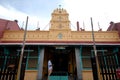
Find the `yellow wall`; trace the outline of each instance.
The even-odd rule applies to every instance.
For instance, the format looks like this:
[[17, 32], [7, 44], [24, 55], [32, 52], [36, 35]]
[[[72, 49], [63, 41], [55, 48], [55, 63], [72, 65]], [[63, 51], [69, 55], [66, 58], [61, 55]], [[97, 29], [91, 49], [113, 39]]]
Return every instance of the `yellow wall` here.
[[[92, 35], [91, 31], [71, 31], [67, 30], [69, 31], [64, 30], [60, 31], [62, 30], [57, 30], [55, 31], [28, 31], [26, 37], [26, 41], [92, 41]], [[99, 31], [101, 32], [96, 31], [95, 34], [95, 41], [106, 42], [116, 42], [120, 41], [119, 36], [117, 31]], [[23, 39], [24, 31], [5, 31], [2, 39], [0, 40], [3, 41], [22, 41]], [[60, 40], [58, 36], [60, 33], [61, 33], [62, 34], [62, 38]]]
[[37, 80], [37, 71], [35, 70], [27, 70], [26, 69], [25, 74], [24, 80]]
[[[35, 70], [26, 70], [25, 75], [25, 76], [24, 80], [36, 80], [37, 78], [37, 71]], [[83, 76], [82, 75], [83, 79], [84, 80], [93, 80], [93, 78], [92, 71], [90, 70], [83, 70], [83, 74], [82, 72]]]
[[93, 80], [93, 77], [92, 70], [83, 70], [83, 80]]

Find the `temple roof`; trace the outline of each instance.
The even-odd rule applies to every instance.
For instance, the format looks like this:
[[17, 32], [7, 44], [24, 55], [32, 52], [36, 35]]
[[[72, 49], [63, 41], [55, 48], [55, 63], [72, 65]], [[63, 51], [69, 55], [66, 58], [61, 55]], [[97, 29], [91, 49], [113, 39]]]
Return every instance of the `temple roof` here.
[[120, 22], [115, 23], [111, 21], [110, 24], [110, 25], [107, 30], [108, 31], [118, 31], [120, 37]]
[[17, 20], [13, 21], [2, 19], [0, 19], [0, 39], [2, 36], [4, 31], [7, 30], [20, 30], [20, 29], [17, 23]]
[[[26, 39], [26, 44], [29, 45], [91, 45], [93, 44], [92, 31], [81, 31], [77, 30], [75, 31], [71, 31], [70, 26], [69, 15], [65, 9], [61, 8], [58, 8], [53, 11], [52, 16], [50, 23], [51, 23], [50, 26], [51, 27], [49, 31], [35, 30], [29, 31], [31, 30], [27, 30]], [[24, 37], [24, 33], [25, 31], [20, 29], [20, 27], [18, 25], [16, 20], [14, 21], [7, 20], [1, 19], [0, 20], [0, 45], [21, 45], [23, 41]], [[95, 41], [97, 45], [120, 45], [120, 27], [119, 29], [120, 23], [116, 23], [115, 25], [111, 24], [107, 31], [94, 31], [94, 35]]]

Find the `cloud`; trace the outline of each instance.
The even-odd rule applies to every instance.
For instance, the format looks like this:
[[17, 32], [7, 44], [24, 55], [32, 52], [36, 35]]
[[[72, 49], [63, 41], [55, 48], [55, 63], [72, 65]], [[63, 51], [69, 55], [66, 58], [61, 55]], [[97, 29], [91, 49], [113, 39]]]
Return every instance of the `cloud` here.
[[[37, 28], [37, 25], [39, 21], [39, 26], [43, 31], [43, 29], [47, 29], [48, 31], [49, 26], [47, 25], [49, 22], [51, 18], [51, 14], [53, 11], [55, 9], [60, 6], [57, 5], [62, 5], [63, 8], [66, 9], [69, 14], [69, 19], [71, 22], [71, 28], [74, 30], [76, 30], [76, 22], [79, 21], [82, 28], [85, 27], [86, 30], [91, 30], [90, 16], [91, 18], [92, 16], [95, 30], [98, 30], [98, 21], [100, 25], [100, 27], [104, 30], [106, 30], [108, 28], [109, 24], [110, 21], [119, 22], [120, 20], [120, 12], [118, 8], [120, 7], [119, 2], [119, 0], [60, 0], [56, 1], [52, 0], [53, 1], [45, 0], [35, 0], [37, 1], [31, 0], [32, 1], [26, 0], [25, 1], [21, 0], [22, 1], [18, 0], [19, 1], [13, 0], [12, 2], [9, 0], [2, 0], [0, 3], [0, 11], [3, 11], [0, 14], [0, 18], [13, 20], [16, 19], [19, 21], [19, 24], [21, 28], [23, 25], [23, 21], [25, 25], [26, 17], [29, 16], [29, 23], [28, 28], [29, 30], [33, 30]], [[83, 26], [83, 21], [84, 23], [85, 26]]]
[[75, 24], [78, 20], [80, 23], [81, 27], [83, 27], [83, 22], [85, 23], [85, 27], [87, 30], [91, 30], [90, 16], [91, 18], [92, 16], [94, 25], [95, 30], [98, 30], [98, 21], [100, 25], [100, 26], [103, 30], [107, 30], [110, 21], [119, 22], [120, 20], [120, 14], [119, 16], [120, 12], [119, 9], [120, 5], [119, 4], [119, 0], [64, 0], [64, 5], [63, 5], [65, 9], [67, 9], [68, 12], [70, 17], [71, 23]]
[[[49, 19], [42, 17], [38, 16], [40, 17], [36, 16], [30, 15], [19, 11], [17, 10], [13, 7], [12, 6], [4, 7], [0, 5], [0, 11], [1, 9], [2, 13], [0, 13], [0, 18], [6, 19], [13, 20], [17, 19], [18, 21], [19, 26], [24, 28], [27, 16], [29, 16], [28, 25], [28, 29], [30, 30], [34, 30], [38, 27], [37, 26], [41, 27], [41, 29], [45, 29], [44, 28], [46, 25], [47, 24], [49, 23]], [[39, 21], [39, 26], [38, 24]]]
[[21, 20], [28, 15], [26, 14], [21, 12], [10, 6], [7, 7], [7, 8], [0, 5], [0, 9], [2, 12], [1, 11], [0, 16], [2, 16], [8, 18], [13, 19], [17, 18]]
[[[19, 23], [20, 27], [24, 25], [25, 25], [26, 17], [29, 16], [28, 29], [31, 30], [35, 30], [37, 27], [38, 25], [43, 31], [43, 29], [47, 29], [47, 31], [49, 27], [48, 24], [51, 18], [51, 14], [54, 8], [58, 7], [58, 3], [61, 3], [61, 0], [56, 1], [52, 1], [46, 0], [45, 1], [41, 0], [35, 0], [37, 1], [31, 0], [32, 1], [27, 0], [23, 1], [24, 0], [17, 0], [19, 1], [13, 0], [12, 2], [8, 0], [2, 0], [0, 3], [0, 11], [1, 9], [2, 13], [0, 13], [0, 18], [12, 20], [17, 19]], [[39, 26], [38, 24], [39, 22]]]

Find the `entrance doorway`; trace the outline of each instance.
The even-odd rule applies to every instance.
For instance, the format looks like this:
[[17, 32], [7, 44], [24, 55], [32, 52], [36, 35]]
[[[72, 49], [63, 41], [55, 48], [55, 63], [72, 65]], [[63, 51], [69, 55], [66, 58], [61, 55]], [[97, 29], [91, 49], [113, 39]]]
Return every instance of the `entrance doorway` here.
[[[68, 57], [69, 57], [67, 53], [54, 53], [53, 56], [53, 71], [59, 72], [58, 71], [64, 72], [68, 72]], [[63, 52], [62, 49], [61, 52]]]
[[43, 68], [43, 77], [47, 76], [48, 73], [47, 68], [47, 63], [49, 59], [50, 56], [53, 66], [53, 73], [56, 72], [66, 72], [69, 76], [74, 77], [76, 73], [76, 65], [75, 52], [75, 48], [74, 47], [62, 46], [49, 46], [45, 47], [45, 49], [44, 61]]

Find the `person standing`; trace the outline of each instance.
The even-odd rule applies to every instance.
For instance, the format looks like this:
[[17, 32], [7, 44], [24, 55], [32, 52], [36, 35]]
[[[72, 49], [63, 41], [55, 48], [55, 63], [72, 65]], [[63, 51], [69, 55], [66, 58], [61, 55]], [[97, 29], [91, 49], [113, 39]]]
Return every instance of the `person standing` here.
[[51, 60], [48, 60], [48, 76], [50, 76], [52, 72], [53, 68]]

